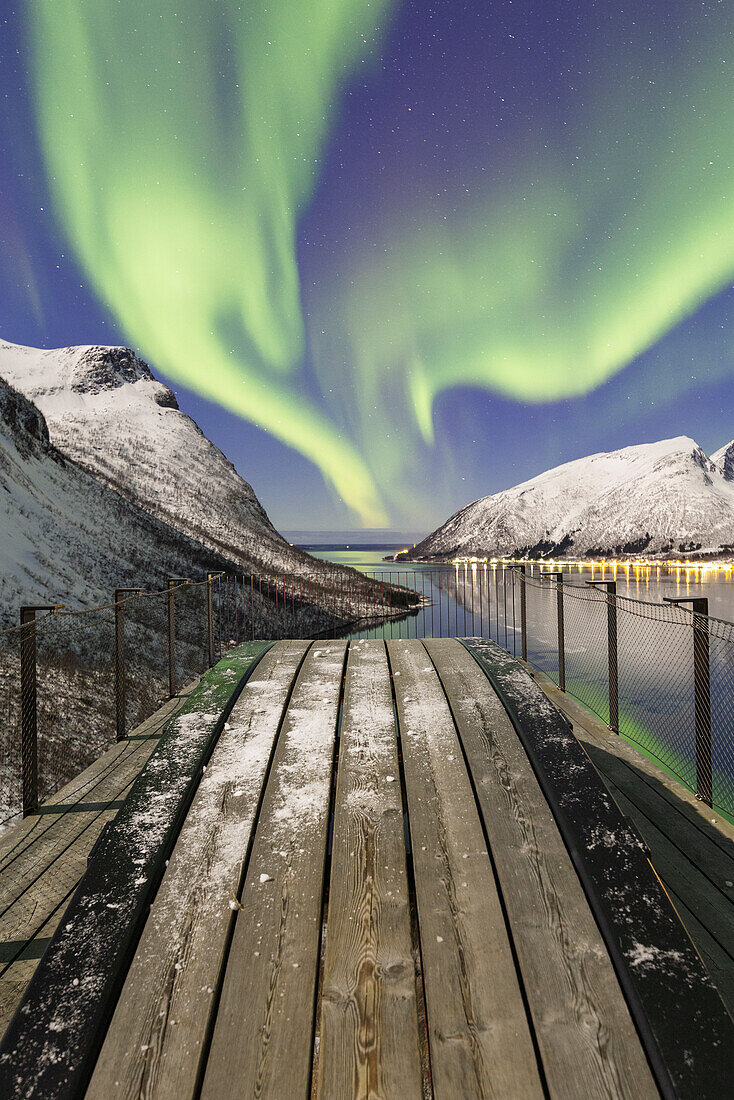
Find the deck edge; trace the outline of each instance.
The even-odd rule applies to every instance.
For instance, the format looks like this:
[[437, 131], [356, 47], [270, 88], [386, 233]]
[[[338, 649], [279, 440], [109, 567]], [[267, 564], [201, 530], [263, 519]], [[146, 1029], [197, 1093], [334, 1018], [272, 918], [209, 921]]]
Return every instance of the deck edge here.
[[[496, 644], [482, 639], [459, 639], [494, 687], [519, 737], [554, 816], [599, 927], [662, 1096], [680, 1100], [714, 1100], [726, 1094], [731, 1080], [734, 1025], [651, 864], [645, 842], [612, 800], [582, 746], [575, 740], [570, 723], [517, 660]], [[597, 811], [593, 820], [586, 809], [592, 798]]]
[[73, 895], [64, 918], [30, 982], [0, 1044], [0, 1094], [7, 1097], [70, 1099], [83, 1093], [158, 884], [209, 757], [231, 711], [252, 673], [274, 643], [262, 642], [245, 654], [232, 653], [204, 674], [183, 709], [170, 719], [158, 744], [111, 826], [104, 830], [88, 857], [87, 869]]

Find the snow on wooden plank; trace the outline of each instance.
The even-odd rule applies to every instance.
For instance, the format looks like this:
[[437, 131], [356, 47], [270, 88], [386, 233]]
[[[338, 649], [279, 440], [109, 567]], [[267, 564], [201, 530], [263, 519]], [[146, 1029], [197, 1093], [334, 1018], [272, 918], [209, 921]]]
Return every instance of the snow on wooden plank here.
[[569, 851], [610, 954], [658, 1084], [665, 1095], [688, 1100], [716, 1100], [729, 1092], [734, 1064], [734, 1025], [650, 864], [646, 847], [631, 823], [622, 816], [565, 719], [519, 663], [493, 642], [472, 640], [464, 642], [497, 691], [525, 749]]
[[0, 1036], [4, 1032], [34, 972], [47, 945], [86, 866], [87, 856], [105, 825], [114, 818], [124, 798], [155, 748], [163, 726], [174, 710], [181, 707], [185, 700], [179, 696], [168, 702], [134, 731], [134, 738], [114, 745], [88, 768], [43, 804], [39, 811], [3, 835], [0, 862]]
[[41, 865], [67, 846], [69, 835], [77, 829], [74, 816], [80, 806], [91, 809], [103, 802], [119, 800], [122, 791], [129, 785], [130, 777], [141, 771], [155, 747], [166, 721], [186, 702], [181, 692], [161, 707], [124, 740], [113, 745], [88, 767], [42, 804], [38, 811], [5, 831], [0, 838], [0, 912], [7, 903], [16, 883], [22, 891], [34, 878]]
[[205, 675], [189, 699], [185, 709], [172, 720], [114, 822], [99, 838], [79, 887], [0, 1044], [0, 1096], [71, 1095], [87, 1082], [98, 1047], [153, 893], [163, 871], [163, 861], [172, 846], [195, 791], [204, 765], [244, 682], [268, 644], [254, 643], [227, 657]]
[[[157, 743], [135, 742], [127, 753], [117, 757], [114, 768], [96, 787], [93, 808], [86, 809], [83, 801], [60, 815], [39, 814], [33, 843], [27, 835], [25, 841], [0, 869], [0, 941], [32, 935], [33, 929], [77, 883], [86, 866], [86, 859], [104, 825], [116, 815], [119, 803], [147, 762]], [[101, 804], [115, 802], [111, 810], [101, 809]]]
[[318, 1096], [344, 1099], [378, 1097], [388, 1100], [418, 1100], [422, 1097], [415, 973], [412, 950], [402, 805], [393, 703], [384, 642], [362, 641], [351, 644], [348, 658], [335, 805], [328, 924], [321, 1005]]
[[438, 678], [421, 641], [387, 642], [397, 700], [413, 858], [428, 1020], [432, 1080], [435, 1100], [446, 1100], [512, 1096], [516, 1100], [541, 1100], [544, 1094], [509, 938], [477, 809], [453, 721]]
[[612, 1096], [640, 1100], [659, 1096], [605, 946], [561, 836], [523, 748], [498, 697], [481, 669], [457, 640], [426, 640], [425, 644], [446, 690], [469, 764], [488, 835], [524, 981], [550, 1095], [561, 1100], [598, 1100]]
[[307, 1100], [310, 1086], [315, 998], [318, 971], [322, 910], [322, 894], [336, 731], [346, 642], [326, 642], [313, 645], [301, 670], [285, 718], [263, 802], [236, 923], [201, 1095], [202, 1100], [220, 1100], [225, 1096], [256, 1096], [262, 1100]]
[[144, 930], [111, 1023], [86, 1096], [105, 1100], [110, 1095], [182, 1100], [194, 1094], [222, 964], [237, 903], [243, 867], [266, 773], [288, 696], [309, 643], [305, 642], [280, 642], [264, 658], [242, 692], [217, 743], [175, 847]]

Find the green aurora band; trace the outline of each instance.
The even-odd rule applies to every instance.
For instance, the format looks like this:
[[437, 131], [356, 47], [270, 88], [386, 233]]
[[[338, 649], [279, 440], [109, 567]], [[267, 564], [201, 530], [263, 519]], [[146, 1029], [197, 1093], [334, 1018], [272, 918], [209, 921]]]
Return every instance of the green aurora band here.
[[[381, 485], [400, 485], [403, 504], [425, 481], [422, 470], [435, 441], [433, 427], [434, 398], [455, 386], [481, 387], [528, 404], [556, 401], [589, 393], [640, 356], [711, 297], [732, 284], [734, 273], [734, 125], [734, 57], [722, 57], [721, 43], [730, 43], [734, 17], [724, 12], [712, 28], [703, 23], [686, 65], [652, 73], [643, 53], [612, 69], [601, 61], [586, 92], [583, 118], [570, 115], [569, 136], [553, 145], [543, 133], [530, 134], [527, 147], [507, 156], [489, 190], [481, 171], [467, 172], [455, 192], [437, 202], [435, 194], [392, 206], [375, 226], [373, 248], [343, 265], [340, 279], [322, 287], [309, 307], [313, 356], [324, 390], [345, 361], [352, 370], [339, 391], [351, 397], [338, 411]], [[323, 335], [317, 321], [324, 316], [331, 321]], [[380, 427], [379, 446], [374, 445], [376, 416]]]
[[[433, 446], [433, 406], [438, 393], [459, 385], [483, 387], [524, 402], [549, 402], [588, 393], [634, 360], [734, 277], [734, 126], [734, 58], [721, 56], [734, 24], [726, 9], [707, 20], [693, 16], [686, 63], [652, 69], [642, 46], [621, 59], [600, 57], [556, 144], [538, 127], [503, 165], [467, 173], [446, 205], [418, 193], [374, 203], [373, 239], [314, 290], [301, 287], [296, 257], [297, 226], [319, 180], [321, 154], [338, 111], [340, 91], [358, 65], [370, 58], [395, 4], [354, 0], [277, 0], [246, 15], [230, 0], [217, 4], [222, 24], [215, 36], [205, 4], [123, 3], [104, 0], [31, 0], [37, 109], [42, 144], [61, 219], [92, 284], [129, 334], [165, 373], [266, 429], [313, 461], [363, 524], [378, 525], [421, 492], [421, 468]], [[304, 362], [309, 351], [323, 396], [318, 404], [309, 396]]]
[[215, 32], [211, 4], [185, 0], [175, 6], [162, 0], [30, 0], [37, 119], [45, 160], [65, 229], [94, 289], [153, 362], [171, 377], [269, 431], [316, 463], [335, 489], [367, 524], [387, 521], [365, 460], [299, 388], [297, 369], [305, 352], [296, 253], [296, 222], [319, 177], [319, 161], [341, 86], [352, 68], [372, 55], [389, 0], [272, 0], [264, 7], [219, 0]]

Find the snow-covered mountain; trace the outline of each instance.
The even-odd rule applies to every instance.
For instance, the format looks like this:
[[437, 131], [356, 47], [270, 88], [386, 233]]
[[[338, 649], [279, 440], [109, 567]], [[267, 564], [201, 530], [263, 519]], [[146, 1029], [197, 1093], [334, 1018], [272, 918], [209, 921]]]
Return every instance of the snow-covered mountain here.
[[706, 456], [692, 438], [681, 437], [594, 455], [566, 463], [514, 487], [473, 502], [456, 513], [408, 554], [409, 558], [424, 559], [467, 555], [562, 556], [573, 557], [634, 554], [678, 556], [682, 554], [731, 553], [734, 543], [734, 445], [717, 452], [719, 464]]
[[[272, 637], [285, 630], [310, 633], [337, 628], [337, 624], [394, 614], [387, 589], [353, 570], [320, 561], [292, 547], [275, 530], [251, 488], [190, 418], [179, 411], [173, 393], [154, 378], [146, 364], [126, 348], [83, 347], [44, 351], [0, 341], [0, 625], [16, 617], [19, 602], [61, 602], [71, 607], [90, 607], [109, 602], [114, 587], [164, 588], [167, 576], [202, 578], [208, 570], [242, 573], [297, 574], [296, 580], [282, 578], [279, 585], [258, 581], [250, 602], [257, 629]], [[289, 619], [286, 623], [285, 588], [289, 591]]]
[[0, 376], [33, 401], [43, 413], [54, 446], [143, 509], [222, 554], [246, 570], [298, 572], [330, 571], [293, 547], [276, 532], [253, 490], [219, 449], [201, 431], [193, 420], [179, 410], [173, 391], [155, 379], [147, 364], [126, 347], [86, 346], [41, 350], [0, 341]]
[[139, 586], [163, 589], [168, 575], [201, 576], [208, 570], [227, 568], [226, 559], [168, 526], [104, 486], [94, 476], [60, 454], [52, 445], [43, 414], [24, 396], [0, 379], [0, 629], [15, 624], [20, 603], [64, 603], [70, 606], [91, 607], [109, 603], [114, 587]]

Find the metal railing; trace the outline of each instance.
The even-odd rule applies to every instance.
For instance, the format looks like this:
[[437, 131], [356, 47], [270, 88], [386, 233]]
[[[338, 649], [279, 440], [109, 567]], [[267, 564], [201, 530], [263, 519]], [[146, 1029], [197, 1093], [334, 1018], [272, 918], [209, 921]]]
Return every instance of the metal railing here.
[[164, 590], [148, 593], [135, 589], [117, 589], [110, 605], [75, 612], [62, 607], [23, 606], [18, 626], [0, 632], [0, 828], [36, 811], [39, 805], [96, 760], [111, 745], [124, 738], [233, 647], [249, 639], [310, 638], [330, 637], [392, 617], [405, 617], [418, 599], [413, 592], [398, 585], [388, 587], [351, 570], [294, 575], [276, 574], [242, 575], [212, 574], [201, 581], [170, 577]]
[[119, 589], [109, 605], [89, 611], [24, 607], [19, 626], [0, 633], [0, 827], [31, 811], [141, 723], [233, 646], [250, 639], [350, 637], [488, 637], [544, 673], [613, 729], [655, 759], [707, 804], [734, 817], [734, 624], [708, 616], [706, 600], [650, 603], [619, 595], [613, 579], [576, 584], [560, 573], [528, 573], [523, 566], [481, 563], [430, 567], [306, 574], [214, 575], [198, 582], [172, 577], [164, 590], [152, 593]]
[[734, 819], [734, 624], [709, 616], [707, 598], [669, 598], [658, 604], [617, 594], [616, 580], [593, 580], [579, 585], [557, 570], [531, 573], [525, 565], [479, 562], [454, 565], [440, 569], [418, 567], [413, 574], [371, 571], [372, 579], [394, 578], [421, 594], [422, 604], [408, 622], [388, 623], [366, 633], [372, 637], [477, 636], [491, 639], [536, 668], [687, 786], [701, 801]]

